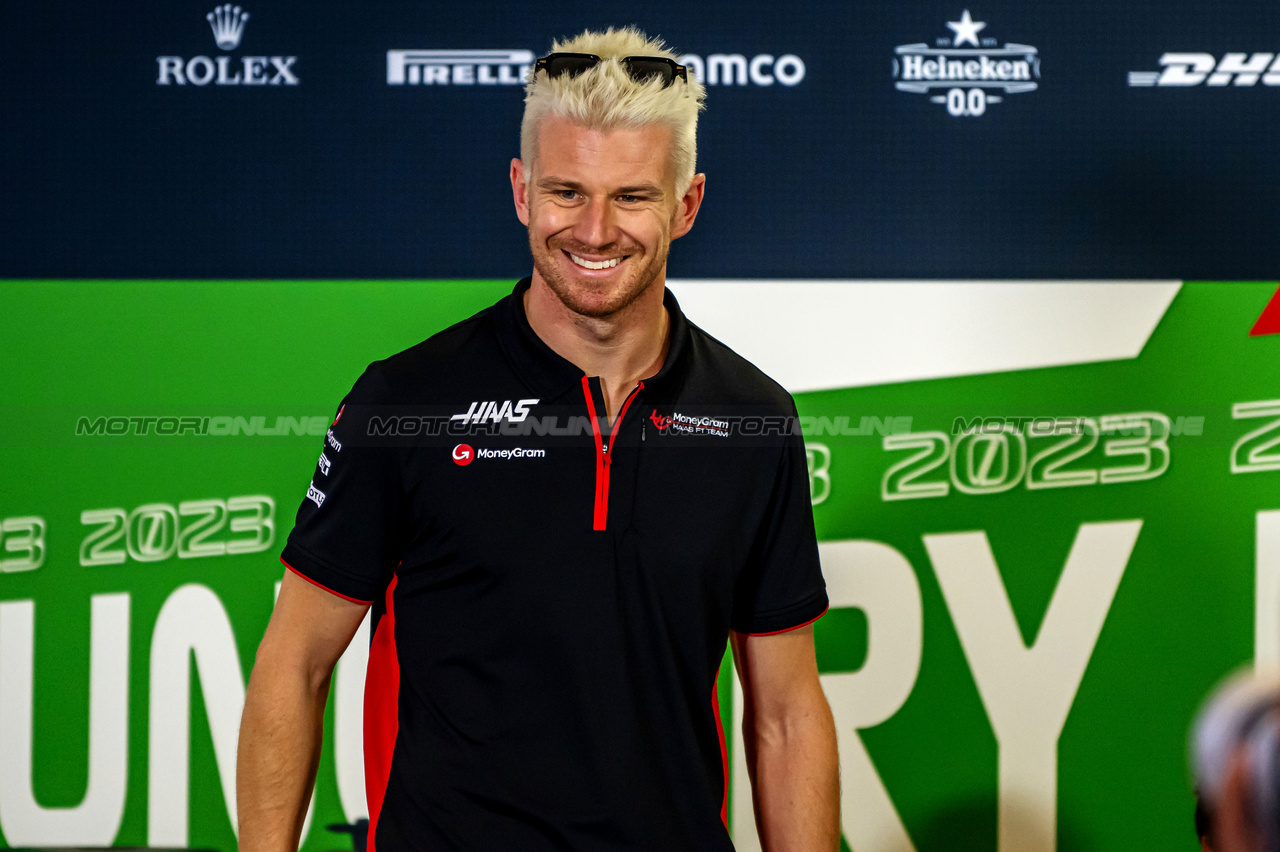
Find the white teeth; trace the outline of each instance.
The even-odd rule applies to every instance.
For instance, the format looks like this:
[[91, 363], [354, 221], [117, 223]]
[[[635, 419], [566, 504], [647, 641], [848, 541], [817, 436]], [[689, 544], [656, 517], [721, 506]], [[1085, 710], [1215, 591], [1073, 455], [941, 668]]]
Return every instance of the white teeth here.
[[612, 268], [617, 266], [621, 258], [613, 258], [603, 261], [596, 262], [586, 260], [576, 255], [570, 254], [571, 259], [578, 265], [590, 269], [597, 269]]

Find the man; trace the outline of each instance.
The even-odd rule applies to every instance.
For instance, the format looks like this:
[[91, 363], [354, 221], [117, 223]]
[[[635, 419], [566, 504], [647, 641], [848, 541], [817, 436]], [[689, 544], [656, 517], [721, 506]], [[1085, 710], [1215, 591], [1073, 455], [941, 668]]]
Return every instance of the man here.
[[1216, 687], [1198, 713], [1192, 729], [1191, 751], [1192, 767], [1196, 785], [1196, 826], [1203, 850], [1214, 852], [1280, 852], [1280, 675], [1274, 672], [1259, 674], [1247, 669], [1228, 678]]
[[510, 167], [516, 213], [528, 229], [535, 271], [495, 306], [366, 371], [341, 406], [282, 558], [288, 569], [251, 678], [241, 733], [238, 788], [242, 850], [290, 850], [296, 844], [317, 762], [324, 701], [332, 667], [372, 603], [374, 619], [365, 708], [369, 846], [375, 850], [727, 850], [725, 762], [713, 684], [728, 637], [745, 690], [745, 741], [762, 841], [768, 850], [836, 850], [839, 836], [834, 726], [817, 678], [811, 625], [826, 609], [794, 405], [785, 391], [685, 319], [664, 284], [669, 243], [691, 230], [703, 196], [705, 176], [694, 173], [695, 130], [704, 90], [660, 45], [629, 29], [584, 34], [556, 46], [529, 76], [520, 157]]

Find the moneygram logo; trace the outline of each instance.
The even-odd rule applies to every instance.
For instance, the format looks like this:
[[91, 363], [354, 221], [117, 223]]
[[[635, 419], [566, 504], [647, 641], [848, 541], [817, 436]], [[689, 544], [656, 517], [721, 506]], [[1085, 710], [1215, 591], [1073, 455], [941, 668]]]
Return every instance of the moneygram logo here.
[[546, 458], [546, 450], [538, 448], [517, 448], [496, 450], [492, 449], [482, 448], [476, 451], [476, 459], [493, 459], [502, 460], [519, 459]]
[[[386, 83], [392, 86], [502, 86], [523, 85], [535, 60], [533, 51], [516, 49], [472, 50], [402, 50], [387, 51]], [[679, 59], [706, 86], [797, 86], [807, 74], [804, 61], [795, 55], [716, 53], [711, 55], [686, 54]]]
[[[212, 58], [205, 55], [198, 55], [188, 59], [180, 56], [160, 56], [156, 58], [158, 69], [157, 85], [190, 85], [201, 87], [212, 84], [219, 86], [297, 86], [300, 82], [294, 71], [298, 56], [243, 56], [238, 58], [222, 55]], [[239, 6], [225, 4], [216, 8], [205, 16], [217, 47], [225, 52], [238, 48], [251, 15]]]
[[1260, 82], [1267, 86], [1280, 86], [1280, 56], [1274, 53], [1226, 53], [1220, 59], [1209, 53], [1164, 53], [1159, 60], [1162, 71], [1134, 71], [1128, 73], [1128, 86], [1133, 87], [1195, 87], [1203, 84], [1212, 87], [1224, 87], [1230, 85], [1241, 87], [1254, 87]]
[[728, 419], [705, 416], [695, 416], [674, 412], [670, 415], [661, 415], [655, 409], [648, 418], [661, 433], [677, 433], [693, 435], [712, 435], [726, 438], [731, 434], [732, 424]]
[[1040, 61], [1037, 47], [1012, 43], [1000, 45], [996, 39], [978, 36], [988, 23], [974, 20], [966, 9], [958, 21], [945, 22], [953, 36], [938, 38], [932, 48], [926, 42], [896, 46], [893, 67], [895, 86], [899, 91], [928, 95], [931, 102], [943, 105], [953, 117], [976, 117], [984, 115], [989, 105], [1003, 103], [1004, 96], [1036, 91], [1040, 75]]
[[459, 444], [452, 450], [452, 459], [458, 466], [467, 466], [477, 459], [507, 460], [520, 459], [546, 458], [546, 450], [539, 448], [521, 448], [499, 449], [481, 448], [477, 450], [467, 444]]

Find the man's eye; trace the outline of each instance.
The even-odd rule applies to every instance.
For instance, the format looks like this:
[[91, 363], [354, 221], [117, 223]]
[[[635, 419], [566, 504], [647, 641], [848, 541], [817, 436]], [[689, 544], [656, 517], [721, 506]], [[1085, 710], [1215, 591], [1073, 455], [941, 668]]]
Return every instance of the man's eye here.
[[558, 196], [565, 200], [574, 200], [577, 196], [577, 192], [570, 189], [563, 189], [558, 192]]

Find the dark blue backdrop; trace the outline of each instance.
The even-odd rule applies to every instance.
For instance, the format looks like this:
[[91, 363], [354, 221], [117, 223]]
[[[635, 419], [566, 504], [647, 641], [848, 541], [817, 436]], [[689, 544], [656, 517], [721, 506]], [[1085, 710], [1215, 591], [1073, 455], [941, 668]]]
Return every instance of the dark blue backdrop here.
[[[0, 275], [8, 277], [515, 277], [529, 268], [524, 234], [511, 209], [506, 169], [517, 150], [521, 94], [516, 86], [389, 86], [385, 53], [395, 49], [547, 49], [553, 35], [631, 21], [689, 53], [800, 56], [806, 75], [796, 86], [713, 85], [700, 131], [700, 169], [708, 174], [707, 199], [696, 229], [674, 248], [672, 274], [682, 277], [793, 277], [1270, 278], [1280, 271], [1277, 138], [1280, 88], [1253, 86], [1130, 87], [1129, 71], [1158, 71], [1165, 52], [1280, 52], [1280, 4], [1251, 2], [1019, 2], [975, 0], [831, 3], [352, 3], [243, 0], [250, 16], [237, 49], [221, 50], [205, 18], [213, 2], [97, 4], [60, 0], [9, 5], [3, 17], [0, 160], [3, 171]], [[954, 117], [927, 96], [894, 89], [895, 46], [938, 43], [966, 8], [984, 26], [980, 37], [1036, 47], [1041, 64], [1037, 91], [1005, 96], [979, 117]], [[240, 69], [243, 56], [294, 56], [298, 86], [157, 85], [157, 57], [201, 55]]]

